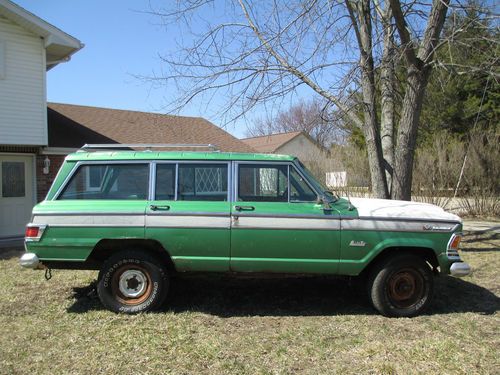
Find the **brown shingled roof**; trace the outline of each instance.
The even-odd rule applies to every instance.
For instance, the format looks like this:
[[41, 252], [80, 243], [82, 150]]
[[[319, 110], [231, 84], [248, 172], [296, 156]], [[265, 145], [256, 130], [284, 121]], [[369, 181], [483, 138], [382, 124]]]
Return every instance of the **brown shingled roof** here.
[[78, 148], [87, 143], [154, 143], [213, 144], [218, 146], [221, 151], [248, 152], [256, 152], [251, 147], [205, 119], [197, 117], [186, 117], [134, 111], [54, 103], [48, 103], [48, 123], [49, 147], [59, 147]]
[[296, 137], [304, 133], [300, 131], [294, 131], [296, 132], [291, 132], [275, 134], [261, 136], [242, 139], [244, 143], [261, 153], [272, 153]]

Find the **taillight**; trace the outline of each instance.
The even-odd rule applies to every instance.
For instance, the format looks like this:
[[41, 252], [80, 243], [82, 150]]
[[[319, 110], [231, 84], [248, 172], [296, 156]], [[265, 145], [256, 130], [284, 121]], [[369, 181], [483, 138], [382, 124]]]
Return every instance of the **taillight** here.
[[25, 231], [25, 241], [31, 242], [35, 242], [40, 240], [46, 227], [46, 225], [40, 225], [28, 224]]
[[37, 237], [39, 232], [39, 227], [26, 227], [25, 236], [25, 237], [30, 238]]

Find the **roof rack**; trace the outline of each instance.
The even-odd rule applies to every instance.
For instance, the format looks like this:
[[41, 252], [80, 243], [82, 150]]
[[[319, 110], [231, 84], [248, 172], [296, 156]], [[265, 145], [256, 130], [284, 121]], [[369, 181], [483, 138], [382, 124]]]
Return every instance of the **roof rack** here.
[[207, 148], [211, 151], [220, 151], [216, 145], [210, 144], [86, 144], [81, 147], [79, 151], [87, 152], [93, 150], [105, 150], [128, 149], [143, 148], [149, 150], [156, 148]]

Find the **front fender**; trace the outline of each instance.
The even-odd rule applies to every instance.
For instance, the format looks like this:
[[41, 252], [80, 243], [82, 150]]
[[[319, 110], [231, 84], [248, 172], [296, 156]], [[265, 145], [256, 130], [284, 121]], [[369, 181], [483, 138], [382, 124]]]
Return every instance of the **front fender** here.
[[404, 232], [346, 231], [342, 233], [341, 248], [341, 256], [339, 268], [339, 273], [347, 275], [358, 275], [365, 269], [378, 257], [385, 251], [389, 249], [422, 249], [422, 251], [427, 251], [431, 250], [435, 255], [437, 261], [439, 251], [445, 251], [445, 247], [441, 249], [441, 243], [446, 243], [446, 238], [450, 238], [448, 233], [447, 237], [442, 234], [435, 234], [423, 236], [422, 233]]

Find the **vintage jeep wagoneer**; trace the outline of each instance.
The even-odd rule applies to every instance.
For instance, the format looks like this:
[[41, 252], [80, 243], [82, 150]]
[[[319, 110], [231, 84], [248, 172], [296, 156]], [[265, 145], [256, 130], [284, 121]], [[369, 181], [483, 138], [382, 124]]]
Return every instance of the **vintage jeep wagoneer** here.
[[67, 156], [44, 202], [34, 206], [32, 218], [26, 229], [26, 252], [19, 261], [27, 268], [99, 269], [97, 291], [102, 303], [112, 311], [130, 313], [143, 312], [157, 308], [164, 302], [169, 286], [169, 275], [193, 271], [237, 273], [327, 274], [361, 276], [367, 281], [369, 300], [379, 312], [388, 316], [414, 316], [426, 308], [432, 299], [434, 274], [465, 276], [471, 271], [458, 254], [462, 226], [460, 218], [433, 205], [403, 201], [339, 198], [329, 193], [295, 157], [280, 155], [187, 151], [117, 150], [100, 150], [96, 144]]

